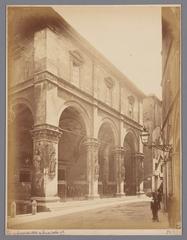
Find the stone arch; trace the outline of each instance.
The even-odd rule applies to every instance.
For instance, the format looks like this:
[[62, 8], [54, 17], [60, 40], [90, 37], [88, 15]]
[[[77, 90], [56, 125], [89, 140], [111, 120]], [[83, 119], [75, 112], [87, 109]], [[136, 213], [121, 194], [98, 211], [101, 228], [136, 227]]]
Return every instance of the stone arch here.
[[72, 107], [77, 110], [80, 114], [83, 121], [85, 125], [86, 131], [87, 136], [90, 136], [91, 129], [90, 128], [90, 123], [91, 121], [88, 113], [84, 106], [78, 102], [73, 100], [69, 100], [71, 101], [66, 101], [63, 105], [58, 112], [57, 119], [58, 117], [58, 124], [61, 116], [61, 115], [66, 108], [71, 107]]
[[63, 198], [64, 196], [71, 197], [82, 197], [88, 194], [87, 189], [88, 189], [87, 182], [87, 154], [86, 149], [84, 144], [84, 139], [88, 137], [90, 132], [90, 125], [89, 116], [87, 112], [83, 106], [75, 101], [69, 101], [64, 103], [63, 107], [61, 109], [59, 119], [59, 127], [63, 133], [59, 140], [58, 147], [58, 162], [59, 166], [58, 171], [58, 192], [59, 196]]
[[103, 124], [108, 123], [110, 126], [113, 133], [114, 139], [114, 144], [117, 145], [118, 145], [119, 141], [119, 132], [115, 122], [111, 119], [107, 117], [106, 117], [102, 119], [101, 120], [97, 126], [97, 133], [96, 137], [97, 135], [98, 137], [99, 131], [101, 128]]
[[128, 195], [136, 195], [137, 182], [136, 163], [136, 154], [138, 150], [138, 141], [137, 137], [135, 133], [132, 129], [129, 129], [126, 134], [124, 140], [123, 144], [124, 150], [124, 159], [125, 173], [124, 192]]
[[109, 118], [105, 118], [100, 122], [99, 127], [98, 133], [99, 149], [98, 156], [99, 170], [100, 168], [99, 175], [98, 190], [100, 195], [107, 195], [114, 196], [117, 190], [116, 175], [116, 168], [117, 164], [115, 160], [114, 149], [118, 142], [117, 133], [117, 129], [114, 122], [110, 119]]
[[[9, 192], [8, 190], [9, 199], [14, 199], [18, 200], [28, 198], [31, 193], [31, 177], [32, 173], [31, 171], [32, 167], [33, 151], [33, 142], [32, 137], [30, 132], [33, 128], [34, 122], [34, 118], [32, 112], [32, 108], [28, 106], [27, 102], [22, 99], [12, 102], [12, 104], [14, 107], [14, 118], [9, 121], [8, 132], [8, 172]], [[14, 187], [16, 183], [16, 188]], [[17, 176], [17, 178], [14, 177]]]
[[13, 110], [14, 106], [15, 106], [19, 104], [22, 104], [26, 106], [30, 111], [32, 115], [33, 119], [35, 119], [35, 116], [33, 107], [31, 103], [28, 99], [21, 97], [17, 97], [19, 98], [14, 98], [10, 100], [8, 107], [8, 112], [11, 113], [11, 111], [15, 111]]
[[133, 140], [134, 144], [134, 148], [135, 152], [138, 152], [139, 148], [139, 137], [135, 131], [131, 128], [129, 128], [128, 130], [127, 128], [126, 134], [125, 132], [123, 140], [123, 144], [124, 146], [124, 142], [127, 136], [131, 136], [134, 141]]

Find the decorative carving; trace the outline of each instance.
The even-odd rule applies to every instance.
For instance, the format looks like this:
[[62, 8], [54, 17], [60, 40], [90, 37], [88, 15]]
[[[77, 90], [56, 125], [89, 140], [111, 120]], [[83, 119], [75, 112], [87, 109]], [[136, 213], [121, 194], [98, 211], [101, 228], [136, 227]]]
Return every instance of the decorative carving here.
[[135, 101], [135, 100], [134, 96], [130, 95], [131, 96], [128, 96], [129, 103], [133, 105]]
[[39, 196], [43, 196], [44, 192], [44, 174], [42, 173], [37, 173], [39, 174], [34, 174], [33, 182], [32, 187], [33, 194]]
[[56, 150], [52, 151], [50, 158], [49, 167], [49, 175], [52, 176], [50, 177], [55, 176], [56, 172], [56, 163], [57, 163], [56, 159], [56, 155], [55, 151]]
[[53, 83], [57, 83], [58, 79], [58, 77], [51, 73], [47, 71], [42, 71], [44, 72], [41, 72], [37, 74], [35, 74], [34, 79], [34, 83], [36, 83], [47, 80], [48, 81], [52, 82]]
[[63, 133], [59, 131], [59, 128], [52, 126], [48, 124], [42, 124], [44, 125], [39, 125], [35, 126], [34, 130], [31, 131], [32, 136], [35, 140], [39, 139], [37, 140], [42, 140], [53, 141], [57, 143], [62, 134]]
[[109, 89], [113, 88], [114, 84], [114, 80], [110, 77], [106, 77], [105, 79], [105, 83], [108, 89], [109, 87]]
[[40, 147], [37, 147], [35, 151], [35, 153], [33, 157], [33, 163], [34, 169], [36, 174], [41, 172], [42, 168], [41, 163], [42, 160], [40, 154], [41, 156], [41, 151]]
[[82, 55], [78, 52], [80, 51], [75, 50], [73, 51], [69, 51], [70, 54], [73, 62], [75, 65], [80, 66], [82, 64], [83, 64], [84, 61]]

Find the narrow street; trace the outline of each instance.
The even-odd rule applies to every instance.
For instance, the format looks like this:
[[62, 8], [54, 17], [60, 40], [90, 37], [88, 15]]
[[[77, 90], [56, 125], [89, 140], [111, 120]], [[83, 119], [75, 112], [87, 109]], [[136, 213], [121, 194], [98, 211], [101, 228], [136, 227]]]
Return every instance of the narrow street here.
[[[146, 199], [137, 199], [129, 201], [125, 201], [112, 199], [113, 200], [101, 200], [95, 203], [93, 202], [87, 206], [86, 208], [87, 201], [83, 204], [85, 207], [82, 206], [81, 210], [77, 211], [78, 205], [73, 211], [73, 206], [70, 206], [71, 210], [70, 212], [65, 214], [65, 209], [64, 214], [60, 214], [60, 209], [55, 216], [55, 212], [50, 212], [47, 218], [47, 212], [45, 218], [38, 219], [37, 216], [42, 215], [42, 213], [38, 213], [38, 215], [32, 216], [26, 216], [25, 220], [17, 224], [12, 224], [8, 227], [11, 229], [62, 229], [164, 229], [169, 228], [167, 218], [167, 214], [161, 210], [159, 213], [159, 222], [152, 222], [152, 217], [150, 207], [150, 202]], [[30, 218], [34, 217], [33, 221], [26, 221]], [[98, 206], [93, 206], [94, 204]]]

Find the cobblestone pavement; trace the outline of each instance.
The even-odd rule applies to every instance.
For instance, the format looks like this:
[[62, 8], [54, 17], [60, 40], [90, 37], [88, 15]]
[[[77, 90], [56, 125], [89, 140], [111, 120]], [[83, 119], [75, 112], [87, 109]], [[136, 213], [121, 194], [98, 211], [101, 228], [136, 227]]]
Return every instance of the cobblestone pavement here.
[[149, 201], [138, 201], [134, 202], [120, 202], [115, 205], [101, 206], [95, 209], [90, 209], [72, 213], [65, 215], [60, 215], [48, 218], [36, 220], [31, 222], [27, 222], [11, 226], [11, 229], [73, 229], [146, 229], [164, 229], [169, 228], [166, 212], [165, 214], [162, 210], [159, 213], [159, 222], [152, 222], [152, 219]]

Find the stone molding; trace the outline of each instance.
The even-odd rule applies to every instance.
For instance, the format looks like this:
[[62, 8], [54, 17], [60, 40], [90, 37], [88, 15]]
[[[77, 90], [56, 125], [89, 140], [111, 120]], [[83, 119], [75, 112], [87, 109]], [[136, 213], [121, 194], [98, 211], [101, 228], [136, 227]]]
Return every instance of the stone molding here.
[[99, 145], [98, 139], [94, 138], [85, 138], [82, 143], [83, 146], [89, 147], [93, 147], [98, 148], [100, 144]]
[[46, 80], [54, 84], [57, 84], [58, 80], [58, 77], [51, 73], [47, 71], [41, 71], [43, 72], [36, 73], [34, 76], [34, 84], [39, 83]]
[[36, 139], [40, 140], [44, 140], [53, 141], [57, 143], [58, 142], [60, 137], [61, 137], [62, 133], [59, 129], [60, 128], [47, 124], [43, 124], [39, 125], [35, 125], [33, 130], [31, 130], [31, 134], [33, 138], [33, 139], [38, 140]]

